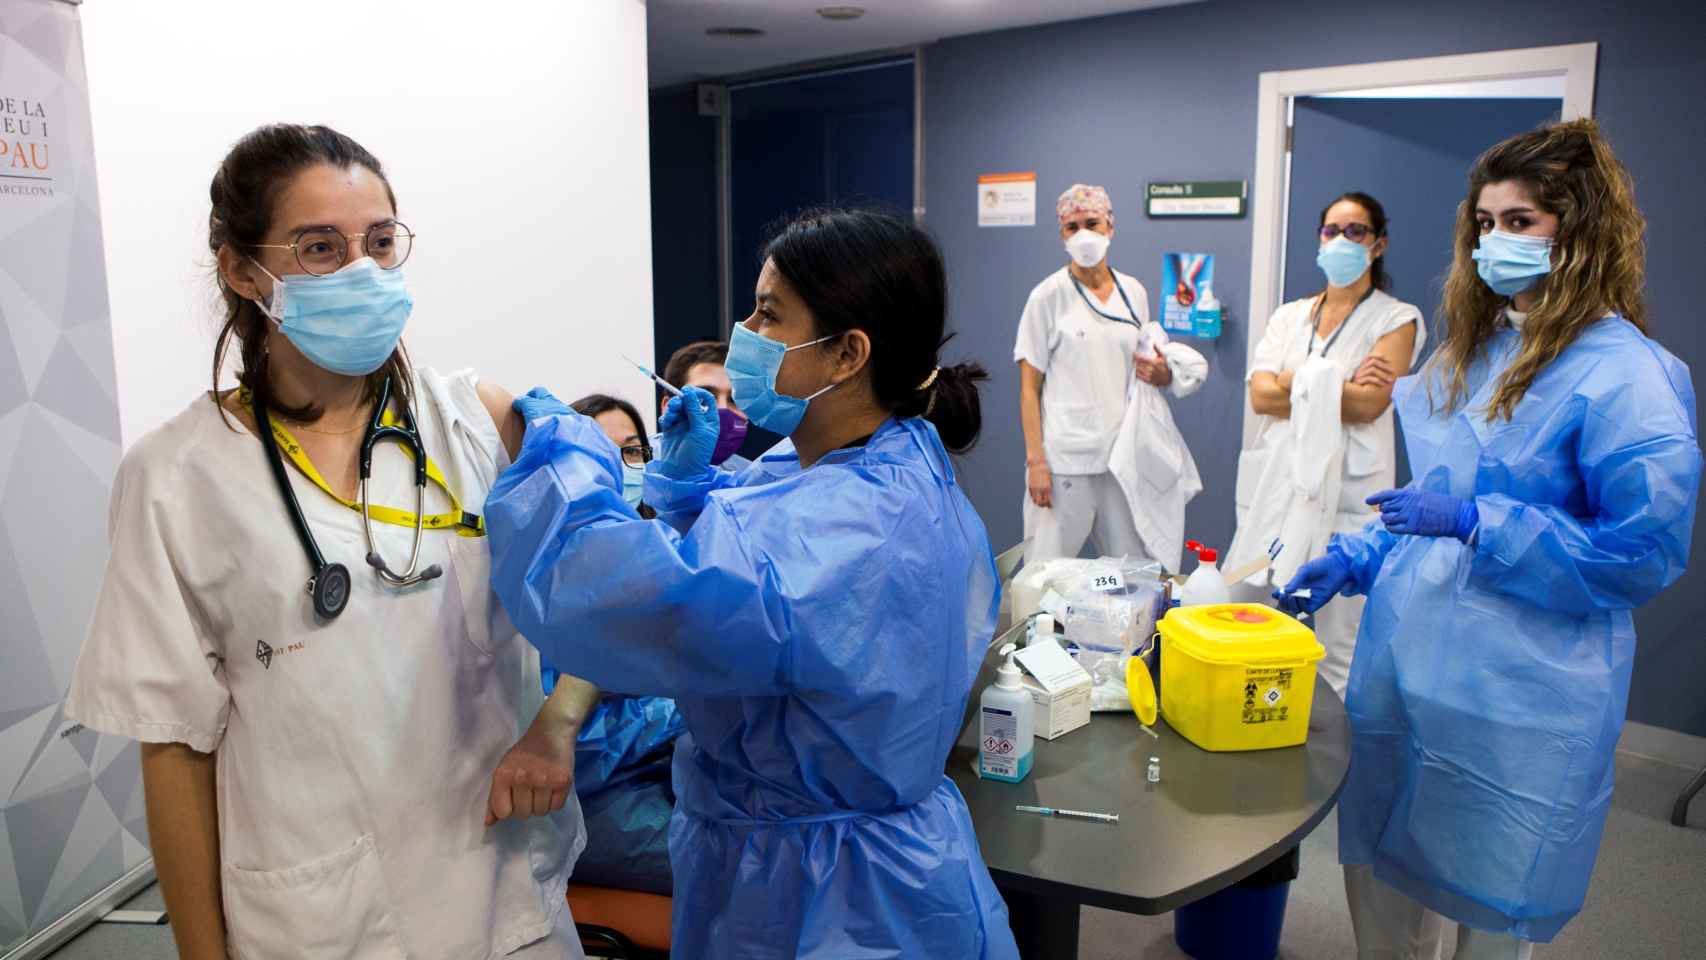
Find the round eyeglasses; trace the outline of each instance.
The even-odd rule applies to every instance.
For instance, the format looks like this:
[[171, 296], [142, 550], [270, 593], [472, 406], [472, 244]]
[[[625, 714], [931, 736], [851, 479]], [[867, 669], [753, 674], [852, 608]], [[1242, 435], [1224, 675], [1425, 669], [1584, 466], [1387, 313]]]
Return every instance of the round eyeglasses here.
[[1323, 241], [1330, 241], [1342, 234], [1353, 242], [1361, 243], [1365, 239], [1374, 234], [1374, 228], [1368, 225], [1360, 223], [1350, 223], [1341, 228], [1338, 224], [1328, 224], [1321, 226], [1320, 235]]
[[347, 235], [329, 226], [313, 226], [300, 231], [290, 244], [254, 244], [258, 248], [287, 249], [292, 251], [302, 269], [310, 275], [323, 276], [336, 272], [349, 261], [351, 242], [358, 243], [364, 254], [372, 258], [380, 268], [389, 270], [399, 268], [410, 256], [415, 235], [402, 223], [392, 220], [374, 224], [365, 232]]
[[621, 447], [620, 451], [623, 462], [629, 466], [638, 467], [643, 467], [653, 458], [653, 452], [649, 445], [641, 443]]

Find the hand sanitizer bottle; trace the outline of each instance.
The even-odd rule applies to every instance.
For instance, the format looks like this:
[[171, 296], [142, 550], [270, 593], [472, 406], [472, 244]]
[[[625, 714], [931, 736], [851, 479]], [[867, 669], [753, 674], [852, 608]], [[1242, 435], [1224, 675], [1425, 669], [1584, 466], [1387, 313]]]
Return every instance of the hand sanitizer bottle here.
[[1014, 659], [1015, 645], [1010, 643], [1001, 647], [1000, 654], [1006, 658], [997, 671], [997, 680], [983, 690], [980, 700], [980, 730], [979, 773], [982, 778], [1017, 783], [1029, 774], [1033, 763], [1034, 707], [1030, 694], [1022, 687], [1020, 670]]

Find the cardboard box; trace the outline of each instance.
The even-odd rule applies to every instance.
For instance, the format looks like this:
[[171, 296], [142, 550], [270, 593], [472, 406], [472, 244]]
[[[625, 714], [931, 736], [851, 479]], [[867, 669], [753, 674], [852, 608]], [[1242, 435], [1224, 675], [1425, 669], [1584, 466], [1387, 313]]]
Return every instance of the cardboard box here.
[[1092, 680], [1089, 674], [1053, 639], [1043, 639], [1015, 653], [1015, 659], [1024, 671], [1023, 686], [1030, 694], [1035, 707], [1034, 720], [1034, 735], [1050, 741], [1089, 723]]

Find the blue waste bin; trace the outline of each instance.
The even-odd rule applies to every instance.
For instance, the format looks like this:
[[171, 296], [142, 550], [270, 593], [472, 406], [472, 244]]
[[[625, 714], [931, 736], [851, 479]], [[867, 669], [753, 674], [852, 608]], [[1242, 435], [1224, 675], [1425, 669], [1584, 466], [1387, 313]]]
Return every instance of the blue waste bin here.
[[1194, 960], [1274, 960], [1278, 952], [1290, 884], [1297, 877], [1300, 863], [1299, 852], [1296, 847], [1278, 860], [1237, 884], [1174, 911], [1176, 944]]

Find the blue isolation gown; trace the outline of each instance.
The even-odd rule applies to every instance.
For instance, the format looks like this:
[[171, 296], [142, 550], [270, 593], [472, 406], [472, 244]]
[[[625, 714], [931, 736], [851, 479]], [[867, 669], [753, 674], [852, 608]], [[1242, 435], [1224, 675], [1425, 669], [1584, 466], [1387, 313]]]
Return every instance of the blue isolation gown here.
[[[667, 837], [675, 799], [670, 777], [674, 744], [685, 728], [674, 701], [661, 697], [635, 697], [617, 694], [602, 696], [582, 724], [575, 747], [574, 786], [586, 825], [587, 845], [576, 862], [572, 882], [669, 895], [672, 889]], [[547, 694], [554, 685], [558, 671], [544, 669]]]
[[1426, 375], [1401, 379], [1394, 395], [1417, 487], [1475, 501], [1481, 522], [1469, 545], [1450, 537], [1395, 536], [1376, 523], [1355, 535], [1334, 538], [1332, 549], [1350, 561], [1355, 592], [1368, 594], [1346, 697], [1353, 733], [1353, 762], [1340, 806], [1340, 859], [1346, 864], [1373, 864], [1375, 876], [1446, 917], [1486, 931], [1549, 942], [1583, 905], [1613, 789], [1613, 754], [1624, 722], [1635, 641], [1631, 611], [1678, 578], [1686, 566], [1702, 460], [1696, 440], [1694, 395], [1687, 367], [1627, 322], [1613, 316], [1595, 324], [1540, 373], [1508, 421], [1486, 419], [1498, 376], [1520, 351], [1520, 333], [1502, 327], [1468, 372], [1469, 401], [1454, 413], [1431, 412]]
[[608, 691], [674, 697], [689, 728], [674, 750], [675, 813], [671, 825], [674, 956], [692, 958], [1017, 958], [1006, 910], [983, 862], [966, 805], [943, 769], [997, 616], [998, 582], [984, 526], [956, 484], [948, 456], [932, 426], [918, 418], [887, 421], [863, 446], [836, 450], [805, 471], [786, 443], [738, 475], [712, 469], [698, 482], [679, 482], [648, 470], [644, 497], [660, 518], [644, 522], [621, 500], [618, 454], [591, 419], [561, 415], [532, 422], [516, 463], [500, 479], [485, 505], [493, 552], [493, 586], [516, 625], [551, 663]]

